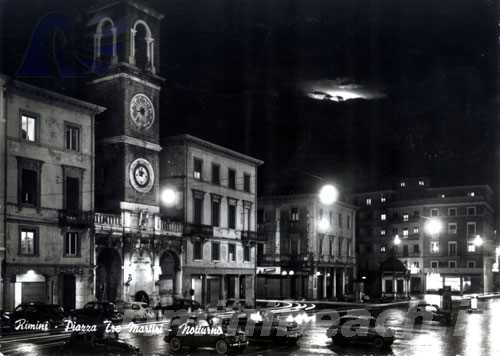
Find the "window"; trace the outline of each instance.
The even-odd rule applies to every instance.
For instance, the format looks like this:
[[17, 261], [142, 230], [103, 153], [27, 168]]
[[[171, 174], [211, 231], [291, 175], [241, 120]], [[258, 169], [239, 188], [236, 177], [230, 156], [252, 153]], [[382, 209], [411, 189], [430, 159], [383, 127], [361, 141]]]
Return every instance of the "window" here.
[[80, 242], [79, 233], [77, 232], [66, 232], [65, 239], [64, 250], [65, 256], [72, 256], [72, 257], [81, 255], [80, 254]]
[[34, 115], [22, 114], [21, 117], [21, 138], [29, 142], [36, 142], [37, 140], [37, 119]]
[[257, 212], [257, 224], [263, 224], [264, 222], [264, 210], [262, 209], [258, 209]]
[[448, 268], [456, 268], [456, 261], [454, 260], [449, 260], [448, 263]]
[[435, 269], [439, 268], [439, 262], [437, 261], [431, 261], [431, 268]]
[[331, 211], [328, 212], [329, 215], [329, 219], [330, 225], [333, 225], [333, 212]]
[[338, 225], [341, 229], [343, 226], [343, 217], [341, 213], [338, 213]]
[[351, 216], [349, 215], [347, 215], [347, 228], [350, 229], [351, 227]]
[[198, 240], [193, 242], [193, 259], [195, 260], [199, 260], [203, 259], [203, 245], [202, 241]]
[[65, 208], [67, 211], [74, 212], [80, 210], [80, 181], [78, 178], [66, 176], [65, 181]]
[[220, 166], [216, 164], [212, 164], [212, 182], [213, 184], [220, 185]]
[[398, 233], [398, 228], [396, 227], [395, 226], [392, 230], [393, 235], [399, 234]]
[[435, 254], [438, 253], [439, 253], [439, 242], [433, 241], [432, 243], [431, 241], [430, 248], [430, 252]]
[[372, 204], [372, 199], [371, 198], [367, 198], [365, 202], [366, 202], [366, 206], [367, 204], [368, 206]]
[[80, 149], [80, 128], [75, 126], [70, 125], [66, 125], [65, 128], [65, 145], [66, 149], [75, 151], [79, 151]]
[[471, 191], [473, 192], [469, 192], [468, 195], [470, 197], [474, 197], [475, 196], [475, 192]]
[[457, 216], [457, 209], [455, 208], [449, 208], [448, 211], [448, 216]]
[[236, 261], [236, 245], [232, 243], [229, 243], [228, 246], [228, 261]]
[[403, 257], [408, 257], [409, 253], [409, 250], [408, 245], [404, 245], [403, 248]]
[[451, 234], [457, 234], [457, 224], [455, 223], [448, 223], [448, 233]]
[[419, 226], [417, 225], [413, 227], [413, 234], [418, 234], [419, 232]]
[[220, 198], [217, 198], [213, 197], [212, 200], [211, 213], [212, 211], [211, 217], [212, 215], [212, 226], [220, 226]]
[[380, 199], [381, 203], [385, 203], [386, 201], [386, 197], [381, 197]]
[[380, 215], [380, 220], [382, 221], [386, 221], [387, 217], [385, 213], [384, 213]]
[[229, 199], [228, 197], [228, 228], [233, 229], [237, 228], [236, 227], [236, 207], [237, 201], [234, 199]]
[[292, 206], [290, 216], [291, 221], [299, 221], [299, 213], [298, 208]]
[[257, 263], [258, 265], [262, 263], [263, 262], [264, 254], [264, 244], [262, 243], [257, 243]]
[[386, 247], [385, 246], [381, 246], [380, 248], [380, 252], [383, 253], [387, 252], [386, 251]]
[[202, 178], [202, 171], [203, 161], [200, 159], [196, 158], [195, 157], [193, 162], [194, 167], [193, 176], [195, 179], [201, 180]]
[[467, 251], [472, 253], [475, 252], [476, 252], [476, 246], [473, 241], [468, 241], [467, 247]]
[[196, 224], [201, 225], [203, 220], [203, 210], [204, 192], [200, 191], [193, 190], [193, 223]]
[[445, 194], [440, 194], [442, 195], [439, 197], [444, 198], [447, 196]]
[[439, 214], [439, 210], [437, 209], [431, 209], [431, 216], [433, 217], [437, 217]]
[[251, 191], [250, 186], [250, 175], [248, 174], [244, 174], [244, 190], [245, 192], [249, 192]]
[[34, 256], [38, 254], [38, 231], [34, 228], [28, 228], [20, 227], [19, 248], [19, 255], [26, 256]]
[[236, 171], [232, 169], [229, 169], [228, 172], [228, 187], [232, 189], [236, 189]]
[[474, 207], [467, 207], [467, 210], [466, 211], [468, 216], [472, 216], [476, 215], [476, 208]]
[[244, 260], [245, 262], [249, 262], [250, 260], [250, 246], [246, 245], [244, 245]]
[[211, 250], [212, 255], [212, 257], [211, 255], [213, 261], [219, 261], [220, 259], [220, 243], [218, 242], [212, 242], [212, 252]]
[[402, 181], [401, 183], [400, 181], [400, 187], [404, 188], [405, 186], [406, 188], [406, 182]]
[[457, 242], [455, 241], [452, 241], [448, 242], [448, 255], [451, 256], [456, 256], [457, 254]]
[[380, 235], [383, 236], [387, 235], [386, 234], [386, 230], [385, 229], [381, 229], [380, 231]]
[[474, 222], [467, 222], [467, 234], [470, 235], [475, 235], [476, 233], [476, 223]]
[[419, 180], [418, 183], [419, 186], [425, 186], [425, 182], [423, 180]]
[[409, 221], [409, 214], [405, 213], [404, 215], [403, 213], [403, 221], [405, 221], [405, 222]]
[[467, 263], [467, 267], [470, 268], [475, 268], [476, 266], [475, 261], [468, 261]]
[[420, 252], [419, 246], [420, 245], [417, 244], [413, 245], [413, 253], [415, 254], [419, 254]]
[[38, 172], [35, 170], [27, 168], [21, 168], [20, 200], [21, 203], [30, 205], [37, 206], [39, 201], [38, 187]]
[[409, 233], [409, 232], [408, 228], [403, 228], [403, 236], [407, 237]]

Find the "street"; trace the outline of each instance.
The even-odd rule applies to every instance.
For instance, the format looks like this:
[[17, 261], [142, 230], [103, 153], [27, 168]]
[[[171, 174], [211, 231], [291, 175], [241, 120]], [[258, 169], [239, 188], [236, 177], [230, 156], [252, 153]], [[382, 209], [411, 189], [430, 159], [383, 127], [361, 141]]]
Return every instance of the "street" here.
[[[387, 309], [387, 325], [396, 332], [396, 340], [390, 349], [379, 352], [369, 346], [356, 345], [334, 346], [326, 336], [326, 330], [333, 322], [326, 320], [321, 320], [321, 310], [313, 314], [318, 317], [304, 327], [304, 335], [296, 347], [284, 346], [278, 346], [273, 344], [249, 345], [242, 355], [399, 355], [409, 356], [414, 355], [492, 355], [500, 353], [500, 343], [495, 342], [500, 332], [500, 325], [495, 318], [500, 316], [500, 299], [492, 299], [478, 302], [480, 311], [474, 313], [460, 312], [455, 327], [445, 327], [433, 322], [427, 322], [414, 328], [408, 328], [404, 326], [405, 308]], [[1, 351], [6, 355], [40, 355], [52, 356], [57, 355], [60, 348], [67, 336], [59, 335], [40, 334], [20, 337], [14, 340], [10, 337], [3, 337]], [[131, 334], [126, 331], [122, 331], [120, 338], [140, 348], [144, 355], [170, 355], [169, 347], [163, 340], [163, 335], [145, 335]], [[201, 355], [214, 354], [210, 351], [202, 349], [192, 352], [186, 349], [184, 354], [195, 355]]]

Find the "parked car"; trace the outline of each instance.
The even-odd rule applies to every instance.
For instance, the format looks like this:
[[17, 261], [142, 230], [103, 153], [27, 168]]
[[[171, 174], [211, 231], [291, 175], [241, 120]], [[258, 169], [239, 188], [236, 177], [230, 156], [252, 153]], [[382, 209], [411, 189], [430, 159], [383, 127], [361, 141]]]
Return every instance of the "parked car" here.
[[123, 315], [123, 319], [126, 321], [145, 321], [154, 317], [154, 314], [148, 304], [144, 302], [118, 302], [116, 305], [119, 312]]
[[119, 339], [115, 333], [106, 333], [102, 332], [88, 333], [72, 333], [68, 341], [64, 343], [60, 350], [60, 355], [95, 355], [120, 356], [124, 355], [135, 356], [142, 356], [140, 349]]
[[219, 354], [226, 354], [229, 352], [237, 352], [241, 351], [249, 344], [244, 332], [238, 331], [232, 333], [227, 331], [226, 327], [219, 318], [211, 317], [204, 319], [199, 319], [196, 317], [191, 317], [185, 322], [179, 325], [171, 325], [164, 339], [169, 345], [171, 352], [180, 352], [185, 346], [194, 349], [201, 347], [213, 348]]
[[90, 324], [100, 324], [105, 321], [109, 321], [114, 324], [120, 324], [123, 320], [123, 316], [118, 310], [115, 304], [110, 302], [106, 302], [92, 301], [94, 302], [89, 302], [81, 309], [74, 310], [70, 314], [72, 320], [79, 323]]
[[366, 344], [371, 345], [378, 349], [390, 346], [394, 340], [394, 333], [391, 329], [376, 323], [376, 319], [372, 317], [352, 315], [354, 316], [347, 315], [341, 317], [334, 321], [334, 324], [327, 329], [327, 337], [331, 338], [333, 343], [341, 345], [349, 343], [358, 344]]
[[[174, 298], [172, 304], [170, 305], [161, 306], [159, 307], [163, 312], [168, 311], [188, 311], [188, 308], [191, 308], [192, 311], [203, 309], [203, 306], [198, 302], [190, 299]], [[158, 307], [154, 308], [158, 310]]]
[[445, 325], [449, 325], [452, 320], [452, 316], [451, 312], [442, 310], [440, 307], [434, 304], [424, 303], [420, 303], [414, 307], [410, 309], [409, 313], [409, 317], [413, 318], [416, 324], [420, 324], [426, 321], [436, 321], [440, 323]]
[[[2, 315], [2, 330], [13, 330], [16, 326], [16, 320], [19, 330], [27, 330], [31, 329], [35, 331], [43, 331], [46, 329], [52, 329], [63, 326], [65, 318], [64, 315], [64, 311], [62, 307], [56, 304], [48, 304], [37, 302], [31, 302], [18, 305], [13, 312], [4, 312]], [[20, 322], [21, 320], [26, 320], [23, 326]]]

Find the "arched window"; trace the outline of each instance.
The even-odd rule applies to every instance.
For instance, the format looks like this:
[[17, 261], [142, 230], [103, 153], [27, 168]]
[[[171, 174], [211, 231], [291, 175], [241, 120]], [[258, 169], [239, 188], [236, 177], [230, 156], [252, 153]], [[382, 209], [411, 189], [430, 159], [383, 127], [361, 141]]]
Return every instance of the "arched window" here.
[[100, 69], [109, 67], [109, 65], [117, 63], [116, 41], [116, 29], [113, 22], [110, 18], [104, 18], [98, 23], [94, 39], [94, 69], [102, 68]]
[[136, 65], [138, 68], [155, 72], [154, 61], [154, 40], [150, 29], [146, 22], [139, 20], [134, 24], [134, 26], [131, 30], [131, 38], [130, 49], [131, 47], [130, 63]]

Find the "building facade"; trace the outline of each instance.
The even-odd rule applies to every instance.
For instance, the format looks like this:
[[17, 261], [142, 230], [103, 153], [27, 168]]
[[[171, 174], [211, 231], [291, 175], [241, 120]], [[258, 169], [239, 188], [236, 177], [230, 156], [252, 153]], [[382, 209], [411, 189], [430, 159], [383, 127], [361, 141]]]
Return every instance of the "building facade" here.
[[[495, 230], [494, 195], [490, 187], [485, 185], [449, 187], [430, 187], [427, 178], [401, 179], [394, 189], [356, 194], [355, 200], [360, 209], [358, 215], [358, 266], [360, 274], [364, 279], [366, 292], [373, 295], [398, 293], [399, 294], [420, 293], [437, 291], [448, 285], [454, 292], [480, 292], [493, 290], [493, 266], [497, 241]], [[380, 265], [391, 256], [397, 257], [406, 267], [407, 271], [406, 275], [399, 275], [395, 280], [393, 275], [381, 275]], [[433, 232], [427, 229], [430, 222], [442, 227]]]
[[161, 154], [160, 165], [162, 194], [170, 195], [174, 198], [162, 206], [163, 213], [174, 221], [181, 221], [185, 226], [184, 231], [182, 264], [183, 280], [182, 291], [188, 297], [192, 291], [194, 299], [205, 305], [229, 304], [243, 302], [247, 305], [254, 305], [255, 270], [256, 207], [257, 167], [264, 162], [189, 135], [181, 135], [166, 139]]
[[2, 275], [3, 283], [4, 309], [10, 310], [22, 302], [35, 301], [59, 304], [68, 309], [80, 307], [87, 301], [93, 298], [94, 274], [93, 268], [94, 262], [91, 214], [94, 208], [93, 192], [94, 188], [94, 116], [102, 112], [105, 108], [13, 80], [6, 77], [1, 77], [2, 97], [1, 118], [6, 119], [2, 127], [2, 172], [1, 176], [3, 237], [1, 246], [5, 251]]
[[168, 222], [160, 216], [159, 195], [159, 127], [160, 123], [159, 100], [161, 86], [164, 81], [158, 73], [161, 14], [137, 2], [129, 0], [106, 3], [100, 3], [88, 11], [87, 33], [93, 52], [95, 75], [87, 81], [85, 90], [88, 100], [105, 106], [108, 110], [96, 118], [96, 211], [94, 224], [95, 234], [96, 274], [96, 298], [102, 300], [138, 300], [169, 303], [174, 295], [181, 295], [181, 245], [182, 225]]
[[354, 248], [356, 239], [355, 234], [355, 221], [356, 211], [354, 206], [344, 202], [338, 201], [331, 206], [322, 205], [316, 195], [271, 196], [259, 198], [257, 258], [257, 296], [261, 298], [277, 298], [341, 299], [348, 294], [352, 294], [354, 278], [356, 271]]

